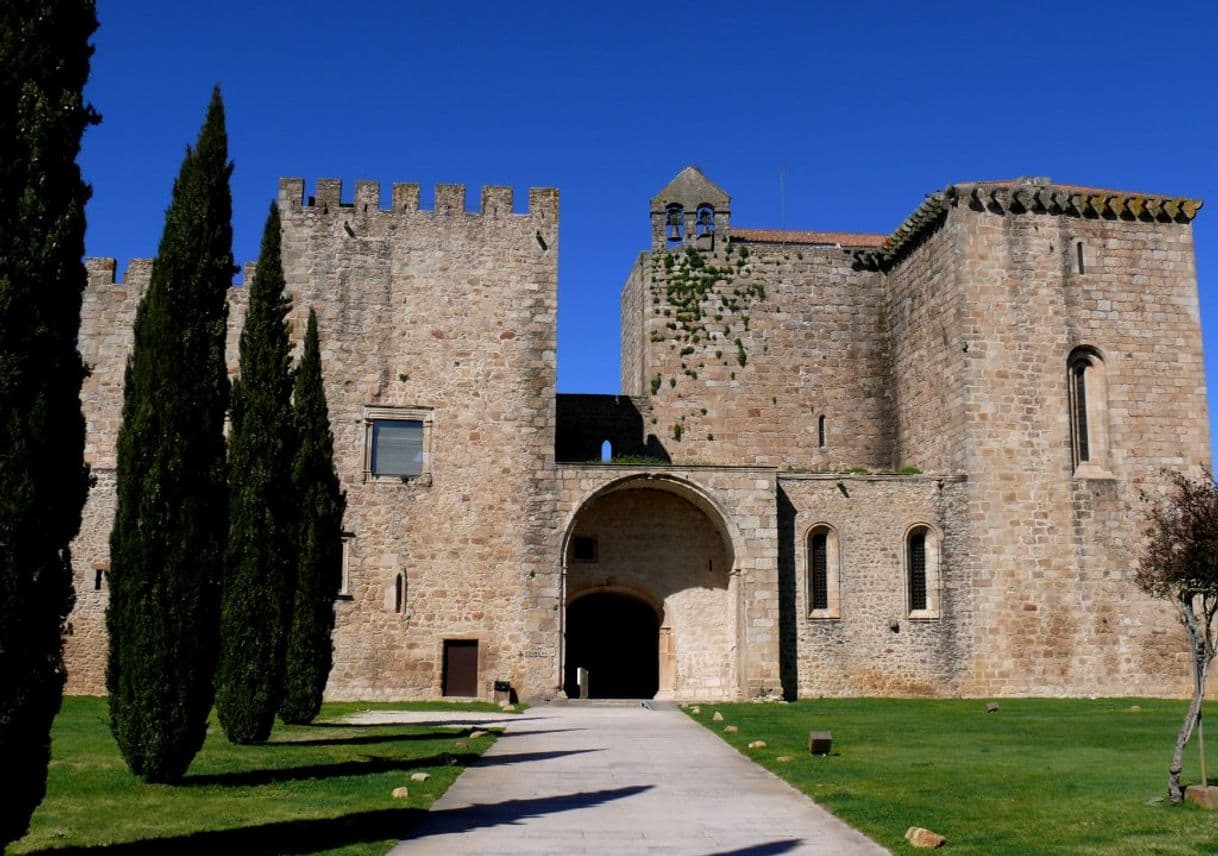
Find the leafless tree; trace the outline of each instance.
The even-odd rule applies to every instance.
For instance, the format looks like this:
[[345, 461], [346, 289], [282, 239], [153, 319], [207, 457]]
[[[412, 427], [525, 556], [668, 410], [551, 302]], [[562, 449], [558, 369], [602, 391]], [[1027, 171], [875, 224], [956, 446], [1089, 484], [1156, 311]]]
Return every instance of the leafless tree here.
[[[1208, 672], [1215, 658], [1215, 616], [1218, 611], [1218, 487], [1211, 472], [1205, 470], [1202, 478], [1193, 479], [1181, 473], [1164, 470], [1169, 489], [1160, 494], [1142, 491], [1141, 496], [1146, 506], [1146, 544], [1142, 550], [1135, 580], [1141, 590], [1173, 604], [1189, 639], [1192, 655], [1194, 686], [1188, 712], [1177, 738], [1169, 770], [1168, 788], [1171, 804], [1178, 804], [1184, 799], [1180, 781], [1183, 750], [1196, 727], [1201, 740], [1202, 704]], [[1202, 743], [1202, 785], [1207, 784]]]

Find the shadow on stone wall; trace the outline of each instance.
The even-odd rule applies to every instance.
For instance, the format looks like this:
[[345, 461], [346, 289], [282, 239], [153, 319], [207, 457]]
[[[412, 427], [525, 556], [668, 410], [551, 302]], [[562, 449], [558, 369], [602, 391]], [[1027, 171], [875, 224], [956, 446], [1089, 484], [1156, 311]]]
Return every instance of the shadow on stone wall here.
[[796, 700], [798, 693], [798, 646], [796, 616], [796, 584], [795, 541], [794, 530], [796, 510], [780, 485], [777, 491], [777, 532], [779, 549], [778, 570], [780, 679], [784, 698], [789, 701]]
[[669, 463], [670, 458], [662, 444], [654, 434], [645, 434], [646, 419], [651, 414], [647, 398], [614, 395], [578, 394], [559, 394], [556, 398], [556, 460], [562, 462], [584, 462], [601, 460], [603, 442], [609, 441], [612, 456], [649, 456]]

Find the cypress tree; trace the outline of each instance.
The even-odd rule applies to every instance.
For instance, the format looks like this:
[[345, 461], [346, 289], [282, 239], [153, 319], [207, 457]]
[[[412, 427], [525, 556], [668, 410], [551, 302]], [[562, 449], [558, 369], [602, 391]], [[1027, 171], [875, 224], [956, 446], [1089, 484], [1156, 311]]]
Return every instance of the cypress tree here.
[[342, 521], [346, 503], [333, 465], [333, 443], [322, 377], [316, 314], [310, 310], [301, 361], [296, 375], [294, 405], [299, 443], [292, 469], [294, 492], [298, 505], [298, 515], [295, 601], [288, 647], [285, 691], [279, 714], [286, 723], [309, 723], [319, 712], [326, 682], [332, 665], [331, 635], [334, 624], [334, 603], [341, 585]]
[[229, 740], [243, 745], [268, 739], [283, 691], [284, 656], [295, 588], [294, 536], [291, 468], [295, 446], [292, 406], [291, 347], [286, 319], [288, 311], [280, 253], [280, 217], [273, 203], [265, 225], [258, 265], [249, 292], [247, 312], [240, 340], [240, 379], [233, 384], [229, 449], [229, 537], [221, 597], [220, 652], [216, 702], [220, 721]]
[[73, 598], [69, 544], [79, 529], [89, 474], [83, 462], [84, 430], [79, 394], [85, 371], [75, 346], [84, 284], [84, 206], [90, 194], [76, 163], [83, 132], [99, 118], [82, 96], [93, 52], [88, 40], [97, 27], [94, 2], [7, 0], [0, 4], [0, 764], [6, 791], [0, 802], [0, 849], [25, 834], [31, 814], [44, 797], [52, 721], [59, 708], [63, 689], [62, 632]]
[[131, 771], [150, 782], [172, 782], [181, 778], [203, 742], [213, 698], [218, 616], [218, 585], [227, 533], [227, 495], [223, 427], [229, 392], [225, 358], [227, 294], [233, 273], [230, 174], [223, 103], [216, 87], [195, 148], [188, 148], [175, 183], [149, 285], [136, 312], [133, 349], [126, 368], [123, 416], [117, 447], [117, 509], [110, 541], [111, 589], [106, 621], [110, 644], [107, 677], [112, 732]]

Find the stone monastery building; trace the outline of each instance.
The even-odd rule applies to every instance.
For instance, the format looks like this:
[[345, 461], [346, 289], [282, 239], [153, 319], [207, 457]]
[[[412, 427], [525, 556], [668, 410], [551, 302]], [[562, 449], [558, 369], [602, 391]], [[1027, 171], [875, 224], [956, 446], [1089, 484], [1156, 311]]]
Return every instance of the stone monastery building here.
[[[479, 212], [467, 212], [463, 186], [437, 186], [434, 210], [420, 210], [418, 184], [395, 184], [386, 211], [377, 182], [358, 182], [350, 202], [336, 180], [280, 182], [284, 265], [298, 337], [309, 306], [317, 308], [338, 472], [348, 496], [344, 576], [328, 695], [335, 698], [493, 697], [497, 681], [525, 700], [575, 692], [575, 667], [588, 668], [591, 695], [715, 700], [772, 695], [1176, 694], [1188, 690], [1187, 648], [1171, 609], [1145, 598], [1131, 583], [1139, 540], [1138, 487], [1160, 484], [1157, 470], [1208, 464], [1210, 449], [1191, 223], [1200, 201], [1061, 185], [1042, 179], [954, 184], [928, 196], [891, 235], [780, 231], [735, 227], [730, 197], [691, 166], [650, 200], [651, 244], [631, 265], [621, 296], [621, 395], [556, 395], [558, 191], [531, 189], [526, 213], [514, 213], [511, 188], [484, 187]], [[78, 599], [67, 649], [70, 691], [104, 692], [107, 539], [113, 517], [115, 449], [132, 318], [152, 263], [134, 260], [119, 283], [114, 259], [91, 259], [80, 344], [86, 363], [87, 459], [97, 478], [75, 549]], [[230, 351], [234, 362], [246, 291], [231, 290]], [[605, 442], [620, 461], [602, 464]]]

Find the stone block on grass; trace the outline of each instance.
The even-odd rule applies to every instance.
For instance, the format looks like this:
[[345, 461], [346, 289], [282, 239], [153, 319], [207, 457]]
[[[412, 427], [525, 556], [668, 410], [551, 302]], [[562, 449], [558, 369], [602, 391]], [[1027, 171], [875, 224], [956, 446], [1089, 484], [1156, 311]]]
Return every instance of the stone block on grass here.
[[947, 842], [945, 837], [928, 829], [917, 827], [910, 827], [906, 832], [905, 837], [914, 848], [934, 849], [944, 846]]
[[1218, 786], [1188, 785], [1185, 791], [1185, 802], [1193, 804], [1205, 809], [1218, 809]]

